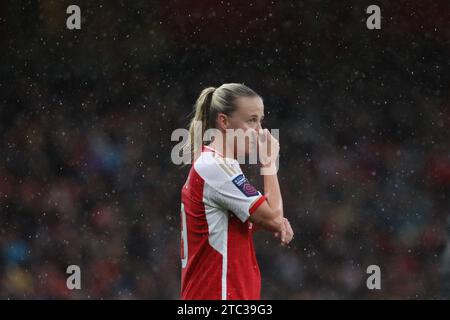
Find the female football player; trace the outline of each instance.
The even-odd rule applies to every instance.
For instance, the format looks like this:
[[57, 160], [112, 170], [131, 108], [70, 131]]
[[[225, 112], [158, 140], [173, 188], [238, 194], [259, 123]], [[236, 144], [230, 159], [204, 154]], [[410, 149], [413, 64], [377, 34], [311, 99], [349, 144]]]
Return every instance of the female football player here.
[[[195, 105], [195, 113], [190, 126], [190, 139], [184, 150], [192, 155], [193, 162], [187, 180], [182, 189], [181, 220], [182, 235], [181, 241], [182, 274], [181, 299], [260, 299], [261, 277], [255, 254], [252, 235], [255, 229], [263, 229], [274, 233], [284, 246], [293, 239], [293, 231], [288, 220], [283, 215], [282, 199], [275, 164], [279, 149], [278, 141], [266, 129], [262, 129], [261, 122], [264, 117], [264, 107], [262, 98], [251, 89], [240, 83], [226, 83], [217, 88], [209, 87], [202, 91]], [[247, 141], [239, 147], [239, 135], [229, 139], [229, 130], [247, 133], [251, 131], [257, 134], [258, 150], [271, 149], [270, 156], [261, 157], [262, 166], [266, 173], [263, 177], [264, 181], [264, 195], [256, 190], [245, 177], [237, 160], [240, 156], [251, 153], [252, 144]], [[209, 129], [215, 129], [217, 133], [209, 144], [201, 146], [197, 153], [194, 144], [195, 125], [200, 125], [201, 136]]]

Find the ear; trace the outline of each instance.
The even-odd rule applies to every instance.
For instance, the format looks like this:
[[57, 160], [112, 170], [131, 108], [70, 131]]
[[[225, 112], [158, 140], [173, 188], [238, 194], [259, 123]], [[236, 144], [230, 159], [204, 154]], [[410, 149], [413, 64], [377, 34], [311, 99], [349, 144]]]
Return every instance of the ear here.
[[228, 116], [223, 113], [219, 113], [217, 117], [217, 125], [219, 129], [225, 131], [227, 128], [228, 130], [229, 123]]

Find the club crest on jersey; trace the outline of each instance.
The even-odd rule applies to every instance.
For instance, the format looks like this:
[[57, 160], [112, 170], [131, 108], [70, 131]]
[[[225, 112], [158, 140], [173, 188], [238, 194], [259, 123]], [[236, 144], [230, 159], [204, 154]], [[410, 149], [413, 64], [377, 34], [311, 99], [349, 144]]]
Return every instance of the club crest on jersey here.
[[258, 195], [258, 191], [251, 185], [243, 174], [241, 174], [232, 180], [232, 181], [241, 192], [248, 197], [250, 197]]

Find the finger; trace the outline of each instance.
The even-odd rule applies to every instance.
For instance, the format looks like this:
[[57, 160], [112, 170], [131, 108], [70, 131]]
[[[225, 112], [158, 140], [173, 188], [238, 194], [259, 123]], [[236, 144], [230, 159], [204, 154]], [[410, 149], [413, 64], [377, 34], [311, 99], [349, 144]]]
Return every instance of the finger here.
[[288, 244], [292, 241], [293, 237], [292, 227], [291, 229], [289, 223], [289, 222], [284, 223], [286, 224], [286, 236], [285, 240], [286, 244]]
[[264, 135], [264, 129], [260, 128], [262, 129], [258, 129], [258, 136], [261, 137]]
[[290, 235], [291, 233], [292, 237], [294, 233], [292, 228], [288, 219], [285, 218], [285, 222], [284, 220], [286, 228]]
[[294, 235], [294, 233], [292, 228], [289, 222], [287, 227], [291, 236], [292, 239]]
[[283, 230], [281, 232], [281, 239], [282, 243], [286, 241], [286, 230], [284, 227]]
[[265, 137], [266, 135], [266, 129], [260, 129], [259, 132], [259, 136], [262, 141]]
[[261, 130], [261, 134], [259, 135], [258, 154], [260, 158], [260, 161], [262, 165], [268, 165], [270, 160], [269, 161], [268, 150], [268, 140], [267, 133], [266, 129], [262, 129], [264, 130]]
[[268, 129], [264, 129], [264, 134], [263, 134], [265, 145], [266, 143], [266, 148], [269, 148], [270, 142], [270, 135]]
[[293, 239], [291, 235], [290, 235], [286, 242], [287, 242], [288, 245], [292, 240]]

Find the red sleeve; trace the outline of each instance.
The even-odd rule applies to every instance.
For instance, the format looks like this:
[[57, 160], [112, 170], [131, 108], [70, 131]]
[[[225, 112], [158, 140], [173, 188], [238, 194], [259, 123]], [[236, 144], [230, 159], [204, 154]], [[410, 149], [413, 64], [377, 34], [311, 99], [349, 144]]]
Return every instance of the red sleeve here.
[[255, 212], [257, 208], [266, 200], [266, 196], [264, 195], [263, 195], [259, 197], [251, 206], [249, 210], [250, 215], [253, 214], [254, 210]]

